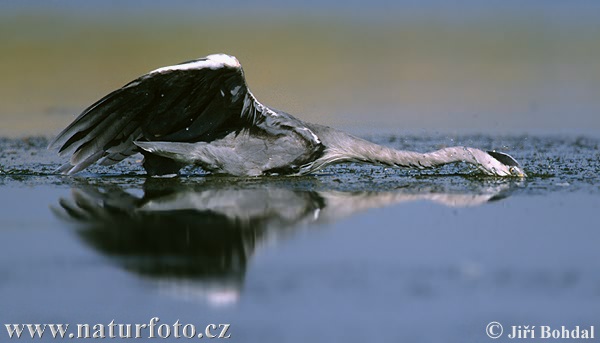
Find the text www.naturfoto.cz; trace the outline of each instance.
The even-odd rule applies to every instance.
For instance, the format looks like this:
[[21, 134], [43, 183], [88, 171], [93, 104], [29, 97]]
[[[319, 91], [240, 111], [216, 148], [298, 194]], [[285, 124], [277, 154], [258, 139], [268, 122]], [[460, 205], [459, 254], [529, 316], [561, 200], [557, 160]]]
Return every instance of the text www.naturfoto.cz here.
[[167, 324], [157, 324], [161, 320], [157, 317], [153, 317], [148, 324], [118, 324], [113, 320], [107, 324], [76, 324], [77, 328], [76, 332], [69, 332], [69, 324], [5, 324], [9, 338], [19, 339], [20, 338], [41, 338], [45, 335], [49, 335], [53, 338], [151, 338], [165, 339], [173, 337], [176, 338], [196, 338], [200, 339], [205, 338], [230, 338], [231, 336], [229, 332], [230, 324], [208, 324], [203, 327], [203, 330], [197, 330], [196, 326], [192, 324], [181, 324], [179, 320], [171, 325]]

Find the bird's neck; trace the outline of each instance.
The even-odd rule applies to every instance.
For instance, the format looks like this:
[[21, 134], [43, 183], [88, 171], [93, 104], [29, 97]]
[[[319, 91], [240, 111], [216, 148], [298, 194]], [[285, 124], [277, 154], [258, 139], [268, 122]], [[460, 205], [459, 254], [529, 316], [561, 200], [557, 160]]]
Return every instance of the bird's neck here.
[[323, 142], [327, 148], [326, 153], [326, 164], [345, 162], [362, 162], [404, 167], [430, 168], [449, 163], [460, 162], [465, 162], [473, 164], [479, 164], [478, 157], [485, 152], [477, 149], [465, 147], [450, 147], [427, 153], [399, 150], [373, 143], [339, 131], [326, 136], [329, 138]]

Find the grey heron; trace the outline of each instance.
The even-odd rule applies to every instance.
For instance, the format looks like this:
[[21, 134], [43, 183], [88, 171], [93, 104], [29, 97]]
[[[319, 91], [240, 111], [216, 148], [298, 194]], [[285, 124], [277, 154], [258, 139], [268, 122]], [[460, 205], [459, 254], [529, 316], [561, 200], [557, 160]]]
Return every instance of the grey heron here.
[[302, 121], [284, 112], [270, 108], [260, 103], [248, 88], [241, 65], [235, 57], [224, 54], [213, 54], [206, 57], [156, 69], [136, 79], [107, 95], [86, 109], [49, 144], [49, 148], [58, 147], [60, 156], [70, 156], [70, 160], [59, 169], [60, 173], [72, 175], [95, 163], [107, 165], [115, 164], [140, 151], [144, 156], [143, 166], [149, 175], [177, 174], [184, 165], [195, 164], [210, 172], [242, 176], [256, 176], [276, 174], [295, 175], [307, 174], [334, 163], [359, 162], [394, 167], [430, 168], [450, 163], [465, 162], [474, 165], [487, 175], [525, 177], [525, 173], [517, 161], [507, 154], [493, 151], [485, 151], [468, 147], [450, 147], [427, 153], [397, 150], [376, 144], [332, 128]]

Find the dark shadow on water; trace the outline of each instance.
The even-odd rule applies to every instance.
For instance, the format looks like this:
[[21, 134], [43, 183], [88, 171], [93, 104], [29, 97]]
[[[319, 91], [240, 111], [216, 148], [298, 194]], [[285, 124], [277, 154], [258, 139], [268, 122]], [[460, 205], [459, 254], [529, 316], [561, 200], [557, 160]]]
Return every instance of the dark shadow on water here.
[[350, 192], [323, 190], [310, 186], [311, 180], [301, 183], [302, 187], [285, 187], [279, 184], [243, 182], [225, 178], [213, 178], [197, 183], [187, 183], [179, 179], [169, 180], [148, 179], [141, 189], [125, 189], [115, 183], [80, 180], [72, 190], [70, 197], [59, 199], [59, 204], [51, 207], [56, 215], [75, 225], [77, 235], [86, 243], [102, 254], [107, 256], [119, 266], [143, 278], [155, 281], [176, 295], [191, 298], [202, 298], [212, 304], [231, 303], [239, 299], [249, 261], [259, 246], [289, 237], [300, 228], [317, 227], [366, 210], [407, 202], [430, 201], [452, 207], [476, 206], [508, 197], [518, 185], [513, 182], [477, 183], [467, 191], [457, 192], [444, 183], [433, 185], [418, 182], [393, 191], [371, 192]]

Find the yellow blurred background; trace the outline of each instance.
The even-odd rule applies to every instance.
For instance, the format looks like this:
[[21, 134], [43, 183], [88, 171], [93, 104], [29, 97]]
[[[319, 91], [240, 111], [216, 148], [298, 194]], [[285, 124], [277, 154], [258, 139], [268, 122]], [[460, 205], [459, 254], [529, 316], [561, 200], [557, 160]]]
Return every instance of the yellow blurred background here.
[[232, 1], [210, 7], [205, 3], [181, 0], [159, 5], [152, 2], [87, 2], [83, 5], [71, 1], [3, 3], [0, 16], [0, 136], [17, 136], [31, 134], [54, 135], [88, 105], [131, 80], [153, 69], [218, 52], [235, 55], [243, 65], [250, 88], [262, 102], [306, 120], [353, 130], [394, 132], [421, 130], [485, 132], [561, 132], [567, 130], [595, 133], [600, 130], [600, 6], [588, 1], [575, 1], [565, 5], [555, 1], [466, 2], [450, 5], [437, 1], [419, 3], [410, 1], [342, 4], [331, 1], [297, 4], [262, 1], [255, 5]]

